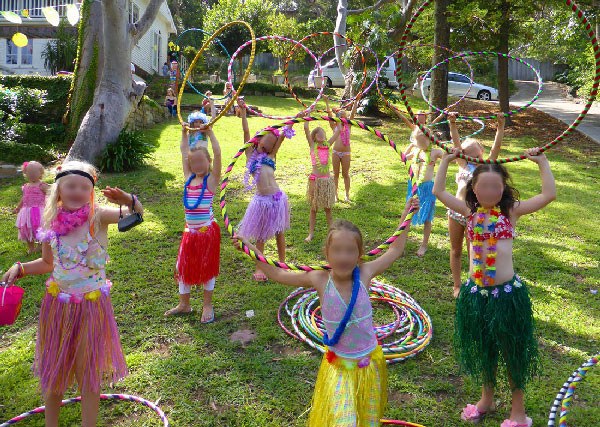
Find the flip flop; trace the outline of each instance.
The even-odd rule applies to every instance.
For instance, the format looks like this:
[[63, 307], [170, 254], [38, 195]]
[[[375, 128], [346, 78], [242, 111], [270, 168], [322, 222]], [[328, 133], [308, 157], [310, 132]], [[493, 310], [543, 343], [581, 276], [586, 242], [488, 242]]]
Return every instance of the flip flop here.
[[[495, 408], [488, 411], [481, 411], [475, 406], [477, 405], [468, 404], [462, 411], [461, 415], [461, 419], [464, 421], [469, 422], [473, 424], [477, 424], [481, 422], [485, 417], [489, 413], [495, 412]], [[504, 427], [506, 426], [501, 426]]]
[[528, 417], [526, 417], [526, 423], [522, 424], [517, 423], [517, 422], [506, 419], [504, 421], [501, 425], [500, 427], [531, 427], [533, 424], [532, 419]]
[[268, 278], [262, 273], [254, 273], [253, 276], [254, 280], [258, 282], [264, 282], [268, 281]]
[[212, 316], [209, 320], [203, 321], [201, 319], [201, 324], [208, 324], [214, 322], [215, 317], [214, 312], [214, 310]]

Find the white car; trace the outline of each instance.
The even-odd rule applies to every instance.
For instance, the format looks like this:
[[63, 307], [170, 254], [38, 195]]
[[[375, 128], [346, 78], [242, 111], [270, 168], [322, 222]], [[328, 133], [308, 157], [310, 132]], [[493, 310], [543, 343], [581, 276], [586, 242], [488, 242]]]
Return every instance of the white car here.
[[[469, 77], [458, 73], [448, 72], [448, 95], [461, 97], [464, 96], [468, 89], [471, 81]], [[466, 97], [471, 98], [475, 98], [479, 100], [487, 101], [498, 100], [498, 90], [492, 87], [474, 82]], [[429, 96], [429, 90], [431, 82], [431, 78], [430, 77], [423, 81], [423, 92], [427, 98]], [[421, 80], [420, 78], [414, 84], [413, 89], [417, 95], [421, 95], [421, 90], [420, 86]]]
[[[345, 82], [344, 77], [337, 63], [336, 57], [322, 66], [322, 71], [325, 78], [325, 83], [326, 87], [345, 87]], [[388, 81], [387, 86], [395, 89], [399, 87], [398, 82], [395, 76], [395, 71], [396, 65], [393, 56], [386, 64], [381, 73], [383, 76], [387, 77]], [[320, 88], [321, 82], [321, 76], [315, 68], [309, 74], [307, 84], [309, 88]], [[374, 75], [374, 73], [369, 73], [371, 79]], [[366, 83], [370, 84], [370, 80]]]

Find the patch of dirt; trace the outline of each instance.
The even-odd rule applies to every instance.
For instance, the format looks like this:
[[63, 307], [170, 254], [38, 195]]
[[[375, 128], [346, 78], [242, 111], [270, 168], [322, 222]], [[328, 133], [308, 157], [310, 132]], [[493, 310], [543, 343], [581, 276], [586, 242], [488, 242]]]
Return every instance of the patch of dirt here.
[[236, 331], [230, 335], [229, 339], [233, 342], [240, 342], [242, 345], [244, 347], [257, 338], [257, 334], [253, 331], [248, 329], [241, 329]]
[[390, 403], [394, 403], [399, 405], [404, 403], [408, 403], [413, 402], [414, 398], [411, 394], [397, 391], [391, 391], [388, 396], [388, 402]]
[[271, 350], [276, 354], [287, 357], [292, 357], [300, 355], [304, 355], [310, 353], [309, 351], [305, 350], [298, 349], [294, 347], [286, 346], [280, 344], [276, 344], [276, 345], [271, 346]]

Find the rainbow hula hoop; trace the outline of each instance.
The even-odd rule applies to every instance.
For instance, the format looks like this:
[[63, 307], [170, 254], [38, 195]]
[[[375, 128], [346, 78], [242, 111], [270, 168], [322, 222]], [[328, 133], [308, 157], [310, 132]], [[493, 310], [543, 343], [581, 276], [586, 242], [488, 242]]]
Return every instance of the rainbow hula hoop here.
[[[184, 31], [176, 37], [175, 46], [179, 46], [179, 39], [185, 34], [189, 32], [196, 31], [201, 32], [206, 35], [211, 36], [212, 34], [198, 28], [191, 28]], [[203, 98], [208, 99], [208, 97], [201, 92], [188, 80], [187, 82], [190, 87], [198, 94], [202, 96]], [[219, 39], [214, 40], [219, 44], [229, 59], [231, 56], [228, 52], [224, 45], [223, 45]], [[217, 101], [225, 99], [229, 96], [229, 93], [220, 98], [215, 98], [211, 97], [211, 99]], [[180, 74], [184, 74], [179, 62], [178, 61], [178, 66]], [[177, 50], [176, 54], [179, 56], [179, 52]], [[233, 82], [232, 85], [233, 88]]]
[[396, 425], [408, 427], [426, 427], [424, 426], [416, 423], [408, 422], [400, 420], [392, 420], [382, 419], [380, 420], [383, 425]]
[[[548, 150], [565, 139], [581, 122], [587, 114], [597, 96], [600, 83], [600, 47], [591, 25], [588, 21], [584, 14], [572, 0], [565, 0], [565, 4], [570, 7], [573, 13], [586, 30], [593, 47], [595, 58], [595, 72], [594, 83], [588, 99], [584, 108], [572, 124], [561, 134], [553, 140], [543, 146], [539, 147], [541, 153]], [[430, 139], [435, 144], [448, 151], [426, 127], [419, 123], [407, 99], [406, 92], [402, 84], [401, 60], [402, 52], [406, 47], [408, 36], [414, 24], [423, 11], [434, 1], [426, 0], [424, 4], [418, 9], [407, 24], [401, 40], [397, 73], [400, 86], [401, 97], [411, 118]], [[469, 162], [481, 164], [502, 163], [514, 162], [526, 159], [524, 155], [494, 160], [486, 159], [472, 158], [461, 153], [459, 157]]]
[[[480, 51], [481, 52], [467, 52], [447, 59], [435, 65], [423, 76], [423, 80], [421, 82], [421, 93], [426, 103], [433, 109], [438, 112], [442, 113], [443, 111], [433, 104], [425, 97], [423, 85], [423, 81], [429, 77], [433, 71], [440, 66], [448, 63], [452, 60], [458, 58], [463, 58], [471, 56], [491, 56], [504, 57], [520, 63], [528, 67], [536, 74], [538, 81], [538, 90], [532, 99], [521, 107], [503, 114], [506, 117], [517, 113], [524, 110], [533, 104], [539, 97], [542, 91], [543, 85], [542, 78], [540, 72], [529, 63], [520, 58], [505, 54], [500, 53]], [[484, 116], [478, 116], [474, 117], [470, 116], [463, 116], [459, 115], [458, 118], [473, 119], [485, 120], [492, 119], [496, 119], [498, 115]], [[468, 94], [472, 88], [470, 87], [466, 94]], [[471, 86], [473, 82], [471, 79]]]
[[556, 424], [556, 415], [560, 407], [559, 424], [560, 427], [566, 427], [567, 416], [570, 403], [573, 399], [575, 390], [578, 384], [583, 381], [587, 373], [593, 366], [597, 365], [600, 358], [600, 354], [598, 354], [582, 364], [568, 379], [562, 386], [553, 403], [549, 416], [548, 427], [554, 427]]
[[[125, 394], [100, 394], [100, 400], [124, 400], [137, 402], [153, 410], [161, 419], [164, 427], [169, 427], [169, 422], [165, 414], [157, 405], [142, 398]], [[23, 413], [18, 416], [11, 419], [4, 423], [0, 424], [0, 427], [7, 427], [33, 415], [45, 412], [45, 407], [42, 406], [27, 412]], [[61, 402], [62, 406], [72, 403], [79, 402], [81, 401], [81, 396], [74, 398], [66, 399]]]
[[[246, 26], [251, 33], [252, 45], [251, 53], [248, 66], [238, 88], [234, 93], [230, 100], [226, 103], [219, 114], [206, 125], [211, 126], [219, 120], [231, 107], [241, 92], [248, 78], [255, 57], [256, 47], [255, 35], [251, 26], [247, 23], [243, 21], [233, 21], [218, 29], [203, 45], [196, 55], [189, 67], [181, 86], [177, 102], [177, 113], [179, 121], [183, 125], [184, 122], [181, 115], [181, 99], [184, 91], [185, 85], [188, 80], [191, 73], [199, 58], [210, 44], [221, 32], [234, 25], [240, 24]], [[195, 129], [186, 126], [187, 131], [195, 131]]]
[[[229, 177], [234, 167], [238, 160], [244, 153], [247, 148], [253, 146], [255, 141], [266, 134], [274, 130], [290, 124], [318, 121], [328, 121], [352, 126], [356, 126], [371, 133], [389, 144], [396, 152], [404, 163], [407, 164], [406, 156], [389, 137], [375, 129], [372, 128], [361, 122], [335, 117], [329, 117], [325, 116], [315, 117], [305, 117], [295, 118], [264, 129], [258, 133], [240, 148], [234, 156], [232, 161], [227, 167], [222, 179], [220, 189], [220, 203], [221, 211], [226, 228], [230, 236], [235, 235], [233, 226], [228, 215], [226, 203], [226, 189], [229, 182]], [[283, 262], [264, 256], [260, 256], [240, 241], [240, 249], [252, 259], [280, 268], [299, 271], [324, 270], [330, 270], [327, 264], [315, 266], [301, 265]], [[389, 247], [391, 243], [397, 239], [403, 231], [410, 223], [415, 212], [412, 205], [405, 219], [396, 230], [390, 238], [376, 248], [363, 255], [363, 260], [368, 260], [372, 259]], [[414, 177], [414, 172], [410, 163], [407, 168], [408, 174], [413, 183], [411, 196], [415, 196], [417, 192], [417, 187]]]
[[[460, 137], [460, 140], [464, 140], [468, 138], [473, 137], [481, 132], [485, 129], [485, 124], [482, 120], [476, 119], [461, 119], [457, 118], [458, 120], [456, 121], [472, 121], [475, 123], [479, 124], [481, 127], [470, 135]], [[432, 127], [448, 123], [450, 122], [446, 120], [434, 124], [432, 125], [428, 125], [428, 127]], [[444, 145], [448, 144], [452, 142], [451, 140], [447, 141], [441, 141], [440, 144]], [[412, 138], [410, 142], [413, 142]]]
[[[279, 36], [264, 36], [256, 38], [256, 42], [266, 40], [279, 40], [292, 42], [304, 49], [314, 60], [317, 68], [321, 72], [321, 65], [319, 61], [312, 51], [298, 41], [292, 39]], [[241, 50], [245, 48], [249, 44], [253, 42], [250, 40], [241, 45], [234, 53], [230, 59], [227, 70], [228, 74], [228, 82], [232, 82], [233, 78], [232, 67], [235, 59]], [[295, 116], [279, 117], [266, 115], [256, 111], [244, 103], [245, 107], [254, 114], [264, 118], [276, 120], [286, 120], [294, 118]], [[325, 76], [322, 74], [322, 82], [321, 89], [316, 99], [304, 112], [304, 113], [309, 111], [316, 105], [323, 95], [325, 88], [324, 82]]]
[[[470, 72], [470, 85], [465, 95], [453, 104], [445, 108], [449, 110], [457, 105], [462, 101], [463, 101], [470, 91], [474, 82], [474, 73], [471, 64], [464, 58], [462, 58], [468, 68]], [[379, 73], [377, 76], [377, 85], [376, 87], [379, 95], [386, 105], [396, 111], [403, 113], [408, 113], [399, 109], [387, 100], [384, 96], [380, 88], [379, 83]], [[452, 54], [457, 55], [456, 51], [453, 51], [446, 47], [438, 45], [430, 44], [420, 44], [416, 45], [406, 45], [405, 48], [412, 47], [429, 47], [440, 48], [445, 50]], [[384, 66], [389, 60], [389, 59], [400, 52], [400, 49], [399, 49], [393, 53], [385, 58], [385, 61], [380, 65], [382, 70]], [[430, 115], [435, 113], [432, 111], [424, 114]], [[421, 86], [422, 88], [423, 79], [419, 78], [421, 81]], [[399, 88], [401, 84], [401, 81], [399, 81]], [[395, 69], [395, 75], [398, 73]]]
[[[345, 40], [347, 45], [355, 46], [354, 47], [360, 55], [364, 66], [363, 77], [363, 83], [358, 93], [362, 93], [367, 81], [367, 65], [363, 53], [353, 41], [345, 36], [334, 32], [319, 32], [308, 35], [298, 42], [299, 44], [310, 38], [320, 35], [330, 35], [339, 37]], [[288, 64], [297, 46], [296, 44], [289, 53], [285, 63], [284, 69], [285, 79], [288, 89], [297, 101], [301, 103], [306, 108], [308, 108], [298, 97], [293, 90], [288, 75]], [[347, 105], [350, 105], [358, 97], [356, 96], [347, 100], [343, 100], [342, 102], [349, 101]], [[327, 111], [315, 110], [316, 112], [327, 113]]]

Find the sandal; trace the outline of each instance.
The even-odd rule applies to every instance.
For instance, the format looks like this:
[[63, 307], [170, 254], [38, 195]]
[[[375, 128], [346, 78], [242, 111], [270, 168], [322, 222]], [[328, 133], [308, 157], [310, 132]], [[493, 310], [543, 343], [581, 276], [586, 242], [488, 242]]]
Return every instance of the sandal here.
[[[477, 424], [481, 422], [485, 417], [488, 413], [488, 411], [480, 411], [476, 405], [469, 404], [462, 410], [461, 417], [462, 420], [470, 423]], [[494, 410], [490, 410], [489, 412], [494, 412]], [[501, 427], [506, 427], [505, 425]]]
[[512, 421], [508, 419], [505, 419], [503, 423], [502, 423], [500, 427], [531, 427], [533, 424], [532, 419], [528, 417], [526, 417], [526, 423], [522, 424]]

